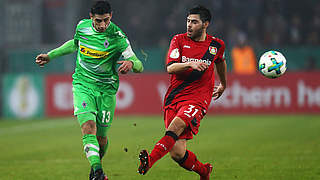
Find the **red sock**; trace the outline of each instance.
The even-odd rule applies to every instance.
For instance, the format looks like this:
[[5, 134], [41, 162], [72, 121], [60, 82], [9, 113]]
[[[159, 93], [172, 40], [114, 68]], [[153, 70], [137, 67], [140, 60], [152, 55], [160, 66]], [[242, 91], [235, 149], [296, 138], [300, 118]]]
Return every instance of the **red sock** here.
[[154, 148], [149, 156], [150, 160], [149, 168], [150, 166], [151, 168], [153, 164], [160, 159], [165, 155], [171, 150], [175, 143], [178, 138], [178, 136], [174, 133], [171, 131], [167, 131], [164, 137], [157, 142]]
[[179, 161], [177, 161], [181, 167], [182, 167], [190, 171], [193, 171], [197, 173], [201, 176], [203, 176], [207, 175], [208, 171], [204, 164], [199, 161], [194, 153], [188, 150], [187, 150], [185, 154], [184, 158]]

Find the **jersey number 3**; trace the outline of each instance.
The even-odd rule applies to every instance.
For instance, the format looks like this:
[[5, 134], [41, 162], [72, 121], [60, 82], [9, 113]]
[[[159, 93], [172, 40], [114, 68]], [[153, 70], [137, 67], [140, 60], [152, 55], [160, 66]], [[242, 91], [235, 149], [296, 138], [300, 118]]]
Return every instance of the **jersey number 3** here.
[[184, 115], [188, 116], [190, 118], [196, 115], [196, 114], [199, 110], [194, 107], [196, 106], [192, 105], [191, 106], [190, 104], [188, 109], [184, 111]]

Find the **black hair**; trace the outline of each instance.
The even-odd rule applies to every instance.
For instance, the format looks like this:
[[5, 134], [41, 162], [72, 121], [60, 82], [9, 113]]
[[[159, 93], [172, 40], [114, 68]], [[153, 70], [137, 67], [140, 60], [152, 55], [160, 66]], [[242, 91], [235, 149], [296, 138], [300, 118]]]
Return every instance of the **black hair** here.
[[200, 18], [202, 22], [206, 22], [206, 21], [210, 22], [212, 17], [211, 16], [210, 10], [204, 7], [205, 6], [198, 5], [194, 7], [189, 10], [187, 15], [189, 16], [191, 14], [199, 14]]
[[100, 1], [96, 1], [93, 5], [91, 9], [91, 13], [92, 15], [99, 14], [99, 15], [108, 14], [109, 12], [109, 15], [112, 11], [111, 6], [109, 2], [104, 0], [98, 0]]

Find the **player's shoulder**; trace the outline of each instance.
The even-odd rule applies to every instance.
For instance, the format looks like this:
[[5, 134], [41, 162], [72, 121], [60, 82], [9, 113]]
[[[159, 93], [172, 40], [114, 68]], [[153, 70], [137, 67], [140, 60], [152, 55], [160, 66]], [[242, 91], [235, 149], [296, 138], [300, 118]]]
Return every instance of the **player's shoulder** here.
[[77, 25], [77, 28], [84, 27], [92, 24], [92, 20], [90, 19], [83, 19], [79, 21]]
[[110, 21], [109, 27], [107, 29], [108, 34], [113, 37], [118, 38], [126, 38], [126, 36], [124, 32], [123, 32], [121, 28], [114, 23]]
[[187, 38], [187, 34], [185, 33], [181, 33], [183, 34], [178, 34], [174, 35], [172, 39], [178, 39], [179, 40]]
[[178, 34], [174, 35], [171, 41], [173, 42], [180, 43], [181, 43], [188, 40], [187, 33], [182, 33], [184, 34]]
[[214, 36], [210, 35], [208, 35], [208, 39], [211, 41], [215, 41], [216, 42], [222, 46], [225, 46], [225, 44], [223, 40]]

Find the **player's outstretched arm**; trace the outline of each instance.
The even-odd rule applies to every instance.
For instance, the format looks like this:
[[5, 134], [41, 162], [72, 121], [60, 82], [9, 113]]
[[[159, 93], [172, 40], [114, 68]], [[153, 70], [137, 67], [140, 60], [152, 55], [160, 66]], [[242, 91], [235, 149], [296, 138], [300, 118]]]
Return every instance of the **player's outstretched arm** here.
[[76, 42], [72, 39], [64, 43], [64, 44], [57, 48], [52, 50], [46, 54], [41, 54], [36, 57], [36, 61], [35, 62], [41, 67], [48, 63], [53, 59], [64, 55], [72, 53], [76, 51], [78, 47], [77, 46], [75, 43]]
[[192, 62], [182, 63], [174, 63], [168, 66], [167, 67], [167, 72], [170, 74], [175, 74], [180, 73], [190, 68], [191, 68], [198, 71], [205, 71], [208, 67], [209, 66], [205, 63], [201, 62], [196, 62], [190, 61]]
[[226, 74], [227, 70], [227, 66], [225, 61], [221, 61], [223, 62], [215, 63], [218, 76], [219, 76], [220, 82], [219, 86], [215, 87], [214, 93], [213, 94], [214, 100], [218, 99], [223, 93], [227, 85]]

